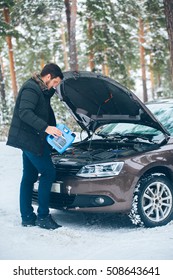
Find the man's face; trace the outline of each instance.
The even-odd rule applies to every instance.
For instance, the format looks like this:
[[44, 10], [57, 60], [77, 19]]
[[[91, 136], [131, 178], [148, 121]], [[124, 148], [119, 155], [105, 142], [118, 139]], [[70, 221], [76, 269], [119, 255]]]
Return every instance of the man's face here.
[[48, 89], [52, 88], [52, 87], [56, 88], [60, 83], [61, 82], [61, 78], [59, 77], [54, 78], [52, 79], [50, 74], [48, 74], [46, 78], [45, 83], [47, 85]]

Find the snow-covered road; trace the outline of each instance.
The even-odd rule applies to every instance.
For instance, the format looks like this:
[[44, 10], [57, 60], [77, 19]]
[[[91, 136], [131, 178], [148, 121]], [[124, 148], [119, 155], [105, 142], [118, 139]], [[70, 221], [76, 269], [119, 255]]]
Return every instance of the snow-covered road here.
[[63, 227], [54, 231], [48, 231], [37, 227], [25, 228], [21, 226], [20, 216], [18, 202], [20, 178], [21, 178], [21, 151], [7, 146], [4, 142], [0, 142], [0, 229], [0, 259], [3, 260], [57, 260], [142, 260], [173, 260], [173, 221], [166, 226], [149, 229], [143, 228], [137, 228], [131, 224], [126, 215], [103, 215], [101, 214], [88, 217], [81, 213], [68, 213], [60, 211], [51, 210], [52, 215], [58, 223], [62, 224]]

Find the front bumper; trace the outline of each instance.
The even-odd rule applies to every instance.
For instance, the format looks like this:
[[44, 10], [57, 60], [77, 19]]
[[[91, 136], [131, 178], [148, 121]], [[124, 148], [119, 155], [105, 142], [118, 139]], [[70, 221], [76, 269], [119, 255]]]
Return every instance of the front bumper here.
[[[87, 212], [107, 212], [128, 213], [130, 210], [132, 201], [133, 193], [132, 189], [128, 186], [131, 184], [124, 185], [122, 178], [117, 180], [117, 178], [113, 177], [90, 179], [83, 179], [75, 177], [69, 177], [65, 179], [61, 178], [61, 180], [53, 184], [50, 196], [50, 200], [49, 207], [55, 209], [63, 209], [76, 211]], [[33, 203], [38, 205], [38, 181], [37, 183], [37, 187], [34, 186], [33, 197]]]
[[[76, 195], [72, 194], [70, 195], [63, 193], [59, 193], [51, 192], [50, 197], [49, 207], [55, 209], [79, 210], [80, 209], [90, 208], [103, 207], [108, 206], [113, 204], [114, 202], [110, 197], [103, 195]], [[33, 203], [38, 205], [38, 193], [37, 191], [33, 191], [33, 195], [32, 197]]]

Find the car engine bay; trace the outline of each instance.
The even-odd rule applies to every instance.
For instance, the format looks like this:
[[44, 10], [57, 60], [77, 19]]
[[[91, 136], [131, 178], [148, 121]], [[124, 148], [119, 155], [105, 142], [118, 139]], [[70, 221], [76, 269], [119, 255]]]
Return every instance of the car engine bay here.
[[99, 139], [83, 141], [76, 143], [74, 143], [71, 147], [66, 150], [66, 152], [61, 155], [56, 152], [53, 152], [52, 157], [53, 162], [55, 165], [64, 164], [78, 165], [83, 166], [81, 165], [88, 164], [98, 162], [103, 162], [111, 160], [114, 160], [126, 157], [135, 155], [139, 153], [143, 153], [149, 151], [159, 148], [159, 144], [147, 140], [133, 139], [129, 139], [125, 138], [125, 139], [116, 140], [108, 139]]

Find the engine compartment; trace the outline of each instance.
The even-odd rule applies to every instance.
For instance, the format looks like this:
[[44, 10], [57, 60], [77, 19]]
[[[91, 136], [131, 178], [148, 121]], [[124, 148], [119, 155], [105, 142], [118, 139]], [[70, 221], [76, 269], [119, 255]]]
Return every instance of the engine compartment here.
[[106, 162], [106, 161], [118, 159], [135, 155], [139, 153], [143, 153], [149, 151], [157, 149], [159, 145], [155, 143], [147, 141], [132, 140], [126, 139], [123, 140], [97, 139], [95, 140], [90, 140], [74, 143], [71, 147], [66, 150], [66, 152], [61, 155], [56, 152], [53, 153], [52, 158], [54, 164], [57, 165], [77, 165], [81, 166], [85, 164], [95, 163], [100, 162]]

